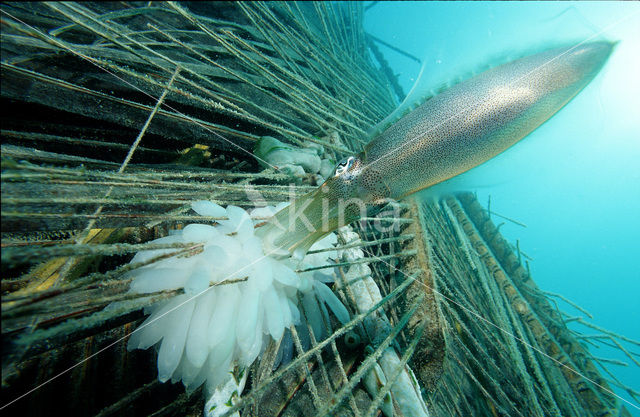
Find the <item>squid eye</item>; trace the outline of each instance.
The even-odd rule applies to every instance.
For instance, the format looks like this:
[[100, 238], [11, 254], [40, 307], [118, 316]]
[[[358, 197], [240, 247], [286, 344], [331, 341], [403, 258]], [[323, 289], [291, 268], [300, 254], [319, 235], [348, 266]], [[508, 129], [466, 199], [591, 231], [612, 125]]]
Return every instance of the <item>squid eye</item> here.
[[343, 174], [349, 170], [353, 164], [355, 160], [356, 159], [352, 156], [344, 159], [337, 165], [335, 171], [334, 176], [339, 176]]

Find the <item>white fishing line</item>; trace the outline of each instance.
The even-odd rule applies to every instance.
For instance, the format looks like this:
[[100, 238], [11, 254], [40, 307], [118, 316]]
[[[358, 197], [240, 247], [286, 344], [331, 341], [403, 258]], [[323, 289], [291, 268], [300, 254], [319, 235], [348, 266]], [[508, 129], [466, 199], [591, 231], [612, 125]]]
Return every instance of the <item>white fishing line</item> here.
[[[599, 384], [571, 367], [553, 358], [546, 353], [477, 313], [407, 274], [403, 271], [395, 268], [390, 263], [367, 251], [370, 256], [399, 272], [408, 278], [424, 286], [448, 301], [458, 306], [484, 322], [492, 326], [515, 339], [556, 363], [564, 367], [607, 392], [635, 408], [640, 410], [638, 406]], [[36, 391], [40, 388], [120, 342], [139, 330], [154, 322], [210, 290], [215, 286], [211, 286], [157, 317], [156, 319], [138, 327], [130, 333], [116, 340], [105, 347], [90, 355], [63, 371], [45, 381], [37, 386], [0, 407], [0, 411], [21, 399]], [[601, 31], [580, 42], [570, 49], [555, 57], [526, 74], [514, 82], [519, 81], [534, 72], [586, 42], [628, 19], [640, 13], [636, 12], [611, 24]], [[169, 108], [179, 114], [247, 153], [253, 157], [255, 156], [216, 132], [165, 104]], [[150, 97], [155, 98], [95, 63], [88, 57], [71, 50], [65, 46], [60, 45], [66, 49], [83, 58], [130, 86]], [[228, 275], [223, 281], [227, 280], [232, 276], [244, 270], [268, 256], [275, 253], [285, 246], [281, 246]], [[46, 35], [2, 9], [3, 13], [48, 38]], [[372, 162], [371, 165], [416, 140], [417, 138], [409, 141]], [[427, 133], [472, 107], [467, 108], [436, 126], [423, 133]], [[268, 165], [276, 169], [276, 167], [264, 161]]]
[[[475, 316], [482, 321], [492, 326], [517, 340], [523, 344], [533, 349], [542, 355], [561, 366], [566, 368], [591, 383], [621, 400], [624, 401], [635, 408], [640, 410], [640, 407], [620, 396], [611, 390], [601, 385], [569, 366], [555, 359], [540, 349], [530, 344], [509, 331], [483, 317], [478, 313], [472, 310], [441, 293], [439, 291], [416, 279], [407, 274], [403, 271], [394, 267], [394, 266], [363, 248], [366, 252], [378, 261], [383, 263], [410, 279], [422, 285], [426, 288], [432, 291], [451, 303], [452, 303]], [[508, 348], [504, 346], [506, 350]]]
[[[478, 313], [461, 304], [441, 293], [437, 290], [411, 276], [363, 248], [364, 251], [372, 258], [379, 262], [381, 262], [399, 272], [409, 279], [422, 285], [440, 296], [444, 299], [468, 312], [482, 321], [492, 326], [538, 352], [559, 365], [564, 367], [628, 404], [640, 410], [638, 406], [596, 382], [569, 366], [555, 359], [543, 351], [489, 320], [483, 317]], [[215, 286], [211, 286], [188, 299], [149, 322], [138, 327], [129, 334], [122, 337], [63, 371], [4, 405], [0, 409], [1, 410], [30, 394], [52, 381], [113, 346], [139, 330], [153, 323], [168, 314], [205, 293]], [[232, 276], [248, 268], [259, 261], [283, 248], [279, 247], [230, 274], [221, 282], [227, 280]]]
[[[97, 63], [90, 57], [82, 54], [68, 47], [56, 39], [47, 35], [25, 22], [16, 17], [4, 10], [0, 9], [3, 13], [26, 26], [50, 41], [76, 55], [86, 60], [95, 66], [118, 79], [118, 80], [138, 91], [157, 102], [157, 99], [140, 88], [130, 83]], [[179, 115], [184, 117], [190, 121], [206, 130], [221, 139], [227, 142], [253, 158], [257, 159], [274, 169], [274, 170], [279, 171], [278, 167], [273, 165], [243, 148], [235, 143], [189, 116], [175, 109], [166, 103], [163, 103], [164, 106]]]
[[[388, 157], [399, 151], [406, 146], [418, 140], [424, 135], [431, 132], [448, 122], [458, 117], [477, 106], [481, 105], [489, 101], [493, 98], [498, 96], [498, 93], [488, 95], [485, 99], [480, 100], [465, 107], [457, 113], [447, 118], [441, 122], [419, 134], [414, 138], [404, 142], [396, 148], [391, 150], [370, 163], [368, 166], [370, 167], [374, 165], [379, 161]], [[640, 10], [628, 16], [622, 18], [607, 26], [600, 31], [588, 37], [567, 50], [533, 69], [524, 75], [518, 78], [507, 85], [508, 87], [517, 83], [559, 58], [570, 52], [585, 43], [629, 19], [639, 14], [640, 14]]]
[[[4, 405], [0, 409], [1, 410], [30, 394], [52, 381], [106, 350], [140, 330], [155, 322], [170, 313], [186, 304], [217, 286], [213, 285], [191, 297], [152, 320], [138, 327], [130, 333], [118, 339], [105, 347], [83, 359], [70, 367], [54, 376], [25, 393]], [[239, 269], [229, 274], [219, 282], [223, 283], [239, 273], [259, 262], [263, 259], [283, 248], [284, 247], [279, 247], [274, 250], [253, 261]]]

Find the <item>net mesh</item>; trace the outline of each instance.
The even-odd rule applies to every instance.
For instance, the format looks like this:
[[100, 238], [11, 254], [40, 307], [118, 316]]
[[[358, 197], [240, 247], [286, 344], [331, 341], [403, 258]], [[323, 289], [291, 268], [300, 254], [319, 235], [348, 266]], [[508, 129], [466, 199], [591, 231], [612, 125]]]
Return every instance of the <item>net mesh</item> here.
[[[148, 242], [190, 222], [211, 223], [221, 219], [193, 215], [189, 202], [202, 199], [249, 208], [256, 203], [247, 190], [262, 196], [261, 205], [274, 204], [313, 189], [320, 181], [314, 174], [296, 179], [253, 158], [253, 146], [260, 137], [273, 136], [293, 146], [319, 145], [334, 161], [361, 149], [368, 140], [366, 131], [391, 112], [396, 103], [384, 62], [373, 63], [368, 50], [371, 40], [362, 28], [363, 8], [360, 3], [19, 3], [2, 5], [2, 116], [2, 282], [3, 404], [29, 415], [47, 414], [54, 404], [59, 412], [82, 415], [201, 415], [204, 400], [201, 389], [186, 393], [181, 385], [157, 382], [154, 350], [127, 352], [124, 339], [143, 320], [143, 308], [182, 291], [162, 291], [144, 297], [128, 293], [130, 258], [139, 250], [165, 248]], [[278, 346], [274, 341], [251, 368], [248, 386], [233, 407], [243, 415], [380, 415], [386, 401], [400, 413], [395, 395], [388, 394], [406, 364], [415, 375], [431, 415], [594, 416], [629, 415], [610, 389], [623, 389], [636, 401], [639, 394], [619, 381], [606, 365], [613, 362], [592, 355], [588, 347], [601, 344], [618, 347], [638, 367], [637, 342], [561, 312], [555, 299], [577, 308], [562, 297], [543, 293], [531, 279], [523, 253], [503, 239], [490, 216], [469, 193], [435, 202], [408, 200], [340, 231], [338, 247], [362, 250], [361, 259], [336, 259], [322, 268], [337, 272], [333, 289], [352, 314], [347, 326], [325, 321], [329, 336], [319, 341], [312, 337], [306, 350], [295, 330], [289, 333], [298, 349], [290, 362], [274, 368]], [[367, 392], [362, 382], [389, 348], [396, 350], [401, 365], [374, 394]], [[355, 301], [358, 282], [373, 282], [382, 297], [371, 309], [360, 311]], [[168, 258], [198, 251], [198, 246], [173, 244]], [[566, 325], [570, 320], [597, 332], [588, 335]], [[350, 274], [356, 265], [367, 265], [371, 273]], [[118, 300], [118, 308], [105, 308]]]

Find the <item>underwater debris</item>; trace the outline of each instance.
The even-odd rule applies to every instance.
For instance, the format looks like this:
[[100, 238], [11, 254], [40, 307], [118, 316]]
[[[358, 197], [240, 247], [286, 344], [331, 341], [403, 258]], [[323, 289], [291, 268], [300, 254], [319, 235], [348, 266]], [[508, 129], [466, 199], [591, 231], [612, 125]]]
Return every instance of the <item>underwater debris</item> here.
[[[429, 413], [422, 397], [419, 385], [411, 369], [406, 365], [408, 357], [401, 361], [394, 347], [387, 347], [381, 352], [381, 345], [389, 346], [385, 339], [389, 340], [392, 328], [387, 317], [382, 312], [375, 312], [363, 321], [364, 327], [370, 343], [378, 349], [372, 350], [367, 360], [375, 359], [376, 363], [372, 361], [372, 368], [364, 375], [365, 381], [370, 380], [372, 375], [376, 375], [380, 385], [367, 383], [367, 388], [374, 399], [374, 404], [369, 411], [374, 411], [376, 402], [381, 401], [383, 405], [383, 410], [387, 417], [393, 417], [390, 405], [392, 402], [398, 405], [400, 415], [424, 416], [428, 417]], [[368, 265], [362, 263], [351, 266], [344, 276], [342, 283], [360, 313], [367, 312], [383, 299], [379, 289], [371, 275], [371, 270]], [[350, 263], [364, 258], [364, 253], [361, 248], [355, 247], [338, 252], [339, 256]], [[338, 237], [347, 245], [352, 245], [360, 240], [359, 234], [345, 228], [339, 230]], [[415, 310], [423, 302], [421, 298], [411, 307]], [[385, 399], [390, 391], [392, 395], [390, 399]]]

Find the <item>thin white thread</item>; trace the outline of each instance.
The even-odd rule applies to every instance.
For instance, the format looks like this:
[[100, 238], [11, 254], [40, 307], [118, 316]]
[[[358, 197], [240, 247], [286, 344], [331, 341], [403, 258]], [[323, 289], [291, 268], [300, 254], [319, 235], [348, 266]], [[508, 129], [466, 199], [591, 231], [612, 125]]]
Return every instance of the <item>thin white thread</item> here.
[[[125, 84], [153, 99], [156, 100], [154, 97], [140, 88], [132, 84], [95, 62], [91, 57], [84, 55], [79, 52], [75, 51], [58, 40], [43, 33], [37, 29], [16, 17], [4, 10], [0, 9], [5, 14], [17, 21], [28, 27], [45, 38], [51, 41], [70, 52], [86, 60], [95, 66], [118, 79]], [[165, 102], [163, 105], [179, 115], [184, 117], [190, 121], [239, 149], [245, 153], [269, 166], [277, 171], [281, 170], [276, 166], [257, 156], [216, 132], [189, 116], [175, 109]]]
[[[128, 334], [118, 339], [105, 347], [85, 358], [63, 371], [18, 397], [6, 404], [0, 407], [0, 411], [12, 404], [66, 373], [92, 358], [130, 336], [134, 333], [153, 323], [159, 319], [188, 303], [211, 289], [216, 287], [218, 285], [212, 285], [159, 316], [155, 319], [143, 324]], [[283, 248], [285, 246], [281, 246], [237, 270], [229, 274], [221, 282], [227, 281], [233, 276], [265, 258]]]
[[422, 285], [426, 288], [437, 294], [446, 300], [454, 304], [494, 327], [510, 336], [536, 351], [556, 363], [568, 369], [584, 379], [590, 382], [596, 386], [622, 400], [634, 407], [640, 410], [640, 407], [620, 396], [611, 390], [601, 385], [569, 366], [555, 359], [540, 349], [530, 344], [507, 330], [502, 328], [479, 314], [450, 298], [424, 283], [412, 277], [401, 270], [396, 268], [392, 265], [363, 248], [363, 251], [370, 255], [378, 261], [383, 263], [404, 275], [408, 278]]
[[[475, 103], [469, 105], [450, 117], [423, 132], [412, 139], [407, 141], [371, 162], [368, 166], [369, 168], [379, 161], [392, 155], [406, 146], [413, 143], [421, 138], [425, 134], [429, 133], [475, 107], [487, 102], [492, 98], [498, 94], [496, 93], [489, 95], [486, 99], [480, 100]], [[511, 86], [529, 76], [534, 72], [537, 71], [557, 59], [570, 52], [581, 45], [609, 30], [613, 27], [634, 16], [640, 13], [640, 11], [625, 17], [607, 26], [599, 32], [587, 38], [560, 54], [530, 71], [514, 81], [508, 84], [507, 86]]]
[[[551, 360], [568, 369], [588, 381], [637, 409], [640, 408], [634, 404], [594, 381], [567, 365], [555, 359], [546, 353], [497, 325], [470, 309], [407, 274], [401, 270], [397, 269], [387, 262], [366, 250], [369, 255], [404, 275], [408, 278], [422, 285], [452, 303], [456, 305], [480, 319], [524, 344]], [[129, 334], [122, 337], [72, 366], [6, 404], [0, 407], [0, 411], [71, 370], [99, 354], [143, 328], [168, 314], [199, 296], [215, 286], [211, 286], [146, 324], [141, 325]], [[579, 43], [531, 71], [514, 82], [517, 82], [584, 43], [629, 18], [635, 16], [639, 11], [608, 26], [604, 29]], [[220, 135], [187, 116], [164, 104], [169, 108], [226, 141], [269, 165], [277, 170], [277, 168]], [[66, 49], [90, 62], [99, 68], [138, 90], [149, 97], [153, 97], [95, 63], [90, 58], [76, 52], [62, 45]], [[241, 271], [284, 247], [281, 246], [231, 274], [227, 278]], [[419, 138], [415, 138], [375, 160], [371, 165], [400, 149]], [[462, 111], [423, 133], [427, 133], [473, 107], [470, 106]], [[6, 14], [44, 36], [41, 32], [5, 11], [1, 11]]]
[[[541, 354], [556, 363], [566, 368], [605, 391], [634, 407], [640, 409], [639, 407], [610, 390], [577, 371], [571, 367], [555, 359], [540, 349], [530, 344], [517, 336], [495, 324], [472, 310], [450, 298], [431, 287], [407, 274], [403, 271], [394, 267], [387, 262], [363, 248], [364, 251], [379, 262], [381, 262], [399, 272], [403, 275], [437, 294], [446, 300], [454, 304], [490, 325], [505, 333]], [[103, 348], [78, 362], [74, 365], [56, 375], [6, 404], [0, 407], [0, 411], [45, 385], [94, 357], [140, 330], [198, 297], [216, 286], [213, 285], [181, 303], [155, 319], [138, 327], [130, 333], [120, 338]], [[254, 264], [283, 248], [285, 246], [281, 246], [227, 276], [224, 281]]]

